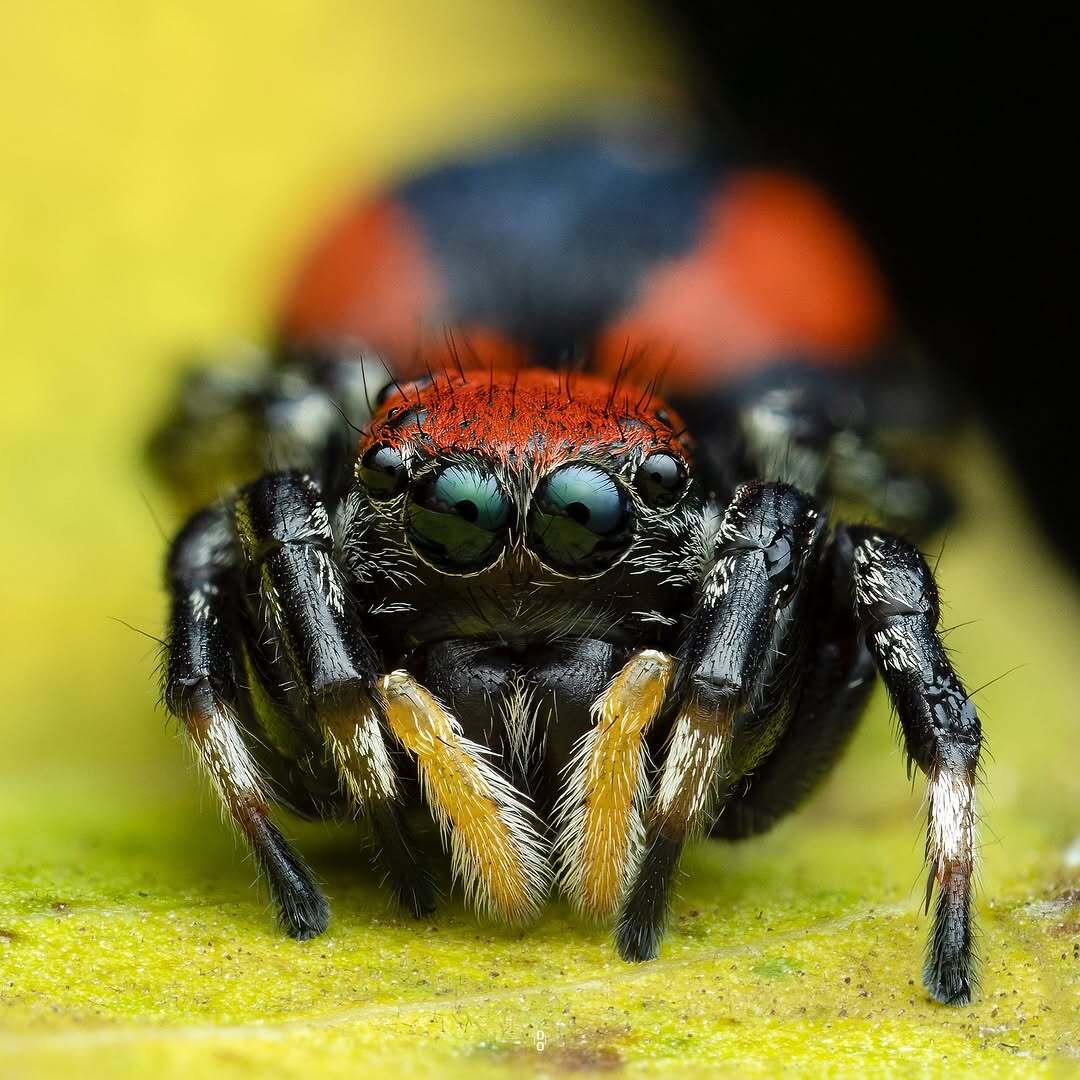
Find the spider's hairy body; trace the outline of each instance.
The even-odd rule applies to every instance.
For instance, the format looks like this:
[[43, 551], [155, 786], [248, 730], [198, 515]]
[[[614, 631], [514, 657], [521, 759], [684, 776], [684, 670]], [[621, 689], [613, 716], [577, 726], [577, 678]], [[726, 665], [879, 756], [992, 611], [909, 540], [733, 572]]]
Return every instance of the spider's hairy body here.
[[[877, 431], [890, 421], [878, 363], [899, 338], [874, 270], [851, 231], [812, 188], [649, 133], [614, 138], [594, 133], [538, 141], [437, 169], [351, 210], [314, 250], [282, 305], [278, 349], [263, 373], [198, 374], [153, 446], [159, 467], [189, 499], [227, 476], [236, 494], [196, 513], [174, 541], [167, 570], [172, 606], [164, 692], [267, 876], [286, 931], [303, 938], [323, 931], [329, 911], [309, 872], [270, 819], [274, 800], [308, 816], [364, 817], [397, 898], [419, 916], [434, 906], [427, 851], [411, 832], [419, 811], [432, 821], [467, 897], [479, 910], [512, 922], [533, 919], [555, 888], [585, 916], [613, 921], [620, 954], [636, 961], [657, 955], [682, 846], [700, 833], [735, 839], [761, 831], [795, 807], [837, 761], [877, 673], [899, 710], [910, 756], [930, 778], [929, 862], [939, 899], [925, 981], [939, 1001], [969, 1000], [973, 983], [969, 915], [979, 721], [936, 636], [937, 592], [923, 557], [888, 526], [921, 536], [940, 522], [945, 504], [933, 476], [905, 471]], [[826, 507], [839, 497], [883, 528], [831, 522]], [[351, 436], [341, 413], [365, 427]]]

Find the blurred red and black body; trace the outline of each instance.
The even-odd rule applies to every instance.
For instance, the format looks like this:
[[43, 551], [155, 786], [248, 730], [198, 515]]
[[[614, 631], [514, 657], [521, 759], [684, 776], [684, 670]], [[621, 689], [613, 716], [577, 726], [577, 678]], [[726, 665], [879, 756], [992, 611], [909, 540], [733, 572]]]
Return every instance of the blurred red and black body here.
[[867, 362], [893, 329], [889, 306], [876, 270], [851, 229], [816, 189], [802, 180], [721, 160], [668, 133], [638, 130], [623, 140], [586, 133], [525, 143], [434, 170], [378, 199], [366, 198], [331, 227], [312, 252], [283, 301], [279, 333], [284, 341], [356, 340], [397, 359], [396, 376], [407, 379], [448, 361], [448, 327], [470, 366], [561, 365], [585, 351], [592, 371], [612, 377], [633, 355], [635, 381], [643, 383], [663, 369], [667, 388], [690, 394], [783, 361], [840, 370]]

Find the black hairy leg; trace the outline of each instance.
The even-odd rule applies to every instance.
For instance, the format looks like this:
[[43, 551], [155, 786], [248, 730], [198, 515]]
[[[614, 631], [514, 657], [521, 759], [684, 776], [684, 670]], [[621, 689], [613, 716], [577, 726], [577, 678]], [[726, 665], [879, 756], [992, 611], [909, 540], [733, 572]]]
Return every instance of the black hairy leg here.
[[715, 561], [704, 581], [688, 635], [679, 656], [673, 691], [680, 702], [647, 811], [643, 854], [622, 908], [616, 930], [617, 950], [627, 960], [646, 960], [656, 956], [667, 918], [670, 890], [686, 839], [704, 830], [716, 808], [716, 792], [723, 788], [733, 748], [766, 747], [781, 731], [800, 675], [799, 644], [810, 634], [804, 597], [818, 558], [824, 523], [812, 499], [787, 484], [757, 483], [739, 487], [727, 509], [715, 542]]
[[857, 518], [868, 517], [917, 540], [939, 531], [954, 514], [955, 502], [936, 471], [905, 460], [904, 447], [921, 443], [944, 417], [926, 415], [918, 383], [898, 376], [888, 387], [799, 365], [781, 364], [750, 375], [715, 393], [673, 402], [693, 430], [701, 433], [702, 459], [721, 490], [731, 490], [736, 484], [762, 477], [784, 481], [816, 496], [825, 492], [843, 513]]
[[926, 900], [928, 911], [935, 885], [938, 893], [923, 980], [932, 996], [941, 1003], [962, 1004], [971, 1001], [975, 980], [971, 909], [975, 848], [975, 787], [981, 744], [981, 728], [976, 709], [949, 661], [936, 628], [939, 616], [938, 594], [931, 570], [919, 552], [904, 540], [870, 528], [847, 528], [852, 554], [851, 566], [856, 616], [898, 715], [908, 756], [928, 778], [927, 860], [929, 864]]
[[261, 619], [280, 650], [306, 708], [310, 711], [328, 756], [356, 815], [367, 816], [374, 832], [377, 858], [387, 870], [394, 893], [403, 907], [420, 917], [434, 910], [434, 889], [395, 803], [399, 783], [394, 764], [383, 736], [383, 712], [375, 653], [362, 632], [346, 580], [335, 559], [332, 530], [318, 487], [306, 476], [289, 472], [269, 474], [239, 492], [233, 506], [233, 522], [252, 593], [258, 598], [257, 619]]
[[220, 356], [198, 356], [179, 383], [168, 413], [147, 447], [151, 465], [184, 506], [194, 509], [216, 501], [220, 492], [253, 481], [265, 471], [297, 469], [316, 477], [327, 500], [335, 502], [348, 475], [356, 429], [368, 423], [379, 391], [391, 379], [382, 358], [347, 342], [325, 343], [313, 347], [283, 344], [271, 352], [249, 344]]
[[236, 593], [235, 554], [227, 511], [220, 507], [197, 514], [179, 534], [171, 549], [166, 575], [172, 599], [164, 698], [169, 710], [181, 720], [230, 817], [240, 827], [270, 888], [282, 928], [293, 938], [306, 939], [322, 933], [329, 920], [329, 907], [306, 866], [271, 820], [267, 786], [247, 745], [237, 715], [240, 697], [234, 665]]
[[832, 538], [819, 565], [812, 598], [814, 643], [804, 651], [804, 669], [798, 701], [774, 750], [752, 771], [740, 776], [740, 770], [732, 770], [737, 778], [710, 833], [715, 837], [737, 841], [766, 831], [800, 806], [826, 777], [843, 754], [858, 723], [876, 677], [874, 662], [857, 627], [851, 599], [851, 546], [849, 536], [843, 532]]

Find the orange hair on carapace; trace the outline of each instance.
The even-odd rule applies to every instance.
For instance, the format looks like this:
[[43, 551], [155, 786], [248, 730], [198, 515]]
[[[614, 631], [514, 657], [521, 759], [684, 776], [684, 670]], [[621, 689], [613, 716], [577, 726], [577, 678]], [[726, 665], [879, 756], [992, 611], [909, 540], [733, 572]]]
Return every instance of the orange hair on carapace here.
[[684, 455], [690, 442], [677, 415], [646, 386], [612, 378], [532, 367], [513, 368], [447, 369], [422, 382], [401, 385], [383, 404], [358, 448], [361, 452], [377, 441], [401, 446], [421, 438], [434, 454], [479, 449], [505, 459], [527, 453], [538, 461], [551, 460], [585, 449], [671, 449]]

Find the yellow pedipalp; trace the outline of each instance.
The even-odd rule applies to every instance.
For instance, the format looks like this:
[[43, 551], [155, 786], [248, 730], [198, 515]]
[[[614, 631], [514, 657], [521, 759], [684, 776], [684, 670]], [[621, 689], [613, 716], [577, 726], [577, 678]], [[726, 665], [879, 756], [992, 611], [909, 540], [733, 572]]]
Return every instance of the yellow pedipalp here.
[[485, 758], [485, 749], [462, 737], [459, 725], [430, 692], [403, 670], [383, 676], [379, 686], [385, 702], [387, 723], [392, 733], [417, 762], [424, 796], [450, 848], [454, 875], [462, 880], [471, 902], [515, 923], [536, 916], [546, 893], [549, 873], [544, 849], [520, 794]]
[[655, 650], [643, 650], [630, 658], [593, 705], [594, 727], [582, 737], [570, 766], [567, 781], [557, 812], [561, 822], [558, 850], [562, 884], [576, 908], [600, 918], [612, 915], [618, 908], [634, 868], [642, 833], [641, 812], [648, 780], [644, 734], [660, 713], [674, 669], [674, 658]]

